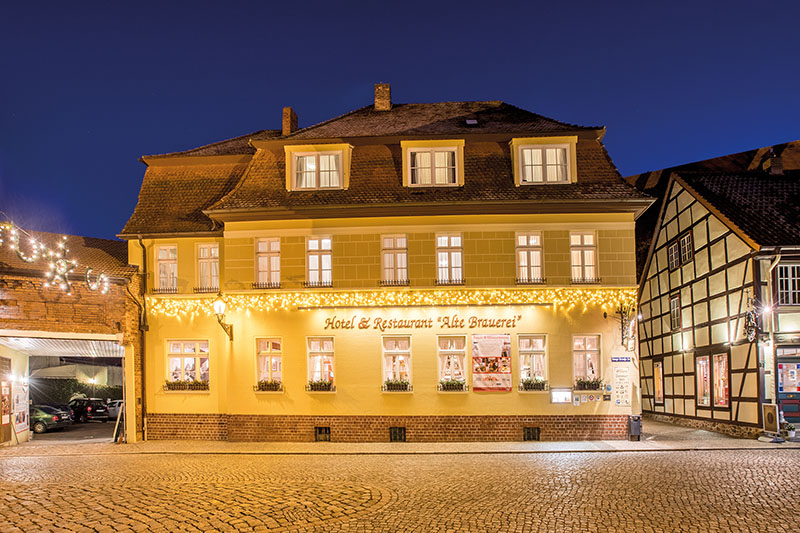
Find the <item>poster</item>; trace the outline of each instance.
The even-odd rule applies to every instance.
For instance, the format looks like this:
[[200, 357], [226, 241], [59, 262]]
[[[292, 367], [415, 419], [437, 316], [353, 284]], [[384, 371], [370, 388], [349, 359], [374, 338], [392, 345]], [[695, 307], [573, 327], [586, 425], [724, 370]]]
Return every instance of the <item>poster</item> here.
[[13, 395], [13, 413], [16, 433], [21, 433], [29, 429], [29, 388], [27, 383], [23, 382], [15, 382], [12, 387]]
[[631, 406], [631, 394], [630, 367], [627, 365], [615, 365], [613, 373], [613, 394], [615, 399], [614, 402], [617, 406]]
[[511, 350], [511, 337], [508, 333], [498, 335], [472, 335], [473, 347], [472, 353], [473, 371], [473, 391], [512, 391]]

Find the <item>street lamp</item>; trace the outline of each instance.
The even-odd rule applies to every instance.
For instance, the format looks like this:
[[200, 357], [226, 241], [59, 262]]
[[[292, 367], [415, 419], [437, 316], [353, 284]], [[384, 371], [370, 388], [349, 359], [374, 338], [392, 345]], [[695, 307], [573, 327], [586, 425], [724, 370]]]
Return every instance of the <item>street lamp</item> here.
[[233, 325], [224, 323], [226, 307], [226, 302], [221, 292], [220, 292], [213, 303], [213, 308], [218, 321], [221, 326], [229, 338], [232, 343], [233, 340]]
[[96, 378], [92, 377], [87, 380], [92, 386], [92, 397], [96, 396], [95, 395], [95, 385], [97, 381]]

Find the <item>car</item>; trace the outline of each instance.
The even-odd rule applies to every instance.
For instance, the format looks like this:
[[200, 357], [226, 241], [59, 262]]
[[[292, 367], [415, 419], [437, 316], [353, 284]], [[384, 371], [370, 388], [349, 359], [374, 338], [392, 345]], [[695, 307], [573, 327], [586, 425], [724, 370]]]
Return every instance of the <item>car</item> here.
[[73, 411], [70, 406], [66, 404], [48, 403], [43, 403], [38, 406], [46, 406], [62, 412], [64, 416], [68, 417], [70, 421], [74, 421]]
[[69, 401], [69, 405], [73, 412], [74, 420], [84, 423], [90, 421], [98, 420], [105, 423], [109, 418], [108, 409], [104, 400], [97, 398], [76, 398]]
[[68, 416], [65, 416], [63, 412], [46, 405], [33, 405], [30, 409], [30, 426], [34, 433], [40, 434], [53, 429], [62, 429], [70, 425], [71, 421]]
[[115, 420], [118, 418], [120, 410], [123, 408], [123, 400], [112, 400], [108, 405], [109, 417]]

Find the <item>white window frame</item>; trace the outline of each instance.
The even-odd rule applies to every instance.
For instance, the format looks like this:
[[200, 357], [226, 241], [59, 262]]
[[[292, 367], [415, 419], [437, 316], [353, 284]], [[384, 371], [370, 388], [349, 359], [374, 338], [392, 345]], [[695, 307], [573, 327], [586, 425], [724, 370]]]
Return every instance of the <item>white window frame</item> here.
[[[256, 371], [257, 383], [261, 381], [283, 382], [282, 358], [283, 352], [283, 341], [281, 337], [258, 337], [255, 339], [256, 345]], [[262, 373], [262, 361], [267, 359], [266, 376]], [[267, 344], [267, 350], [260, 350], [260, 344], [265, 341]], [[275, 370], [274, 364], [277, 359], [277, 371]], [[274, 343], [279, 344], [276, 350]], [[277, 372], [278, 379], [274, 379]]]
[[543, 258], [542, 237], [540, 232], [517, 232], [515, 236], [516, 249], [517, 283], [540, 283], [544, 282]]
[[[307, 286], [316, 287], [328, 287], [332, 286], [332, 236], [309, 236], [306, 240], [306, 281]], [[324, 268], [324, 264], [327, 257], [329, 269]], [[316, 263], [317, 267], [312, 267], [313, 263]], [[327, 248], [324, 247], [327, 240]]]
[[676, 240], [671, 242], [667, 246], [667, 251], [668, 269], [671, 271], [678, 269], [681, 265], [680, 243]]
[[[599, 334], [580, 334], [572, 336], [572, 352], [573, 382], [577, 382], [578, 379], [602, 379], [602, 336]], [[595, 377], [590, 377], [589, 373], [585, 371], [584, 375], [578, 375], [575, 369], [575, 358], [580, 355], [584, 360], [583, 366], [588, 369], [588, 356], [596, 354], [597, 367], [594, 373]], [[597, 349], [588, 349], [586, 341], [589, 338], [597, 338]], [[575, 349], [575, 340], [579, 338], [584, 338], [584, 349]]]
[[[197, 245], [196, 251], [197, 255], [197, 288], [211, 291], [213, 289], [219, 291], [220, 279], [219, 243], [202, 243]], [[203, 250], [209, 250], [208, 257], [203, 257]], [[203, 276], [203, 268], [205, 264], [207, 271], [207, 275]], [[213, 270], [216, 264], [216, 276]]]
[[[291, 168], [292, 183], [293, 185], [292, 190], [304, 191], [313, 190], [335, 190], [344, 188], [344, 175], [343, 170], [344, 156], [342, 150], [336, 150], [332, 151], [293, 152], [291, 152], [292, 161]], [[320, 167], [320, 156], [338, 156], [338, 171], [337, 176], [338, 180], [338, 184], [334, 186], [322, 186], [322, 171]], [[314, 175], [314, 182], [313, 186], [302, 187], [299, 178], [297, 166], [297, 162], [299, 157], [314, 157], [315, 164]]]
[[[155, 249], [156, 259], [156, 278], [157, 282], [156, 289], [165, 290], [177, 290], [177, 245], [160, 245]], [[171, 266], [167, 283], [162, 283], [161, 268], [162, 265]], [[174, 250], [174, 258], [169, 256], [169, 252], [167, 258], [162, 259], [160, 256], [162, 250]]]
[[[464, 284], [463, 245], [463, 236], [459, 233], [440, 233], [435, 235], [436, 241], [436, 270], [437, 274], [436, 283], [444, 285], [451, 285]], [[446, 243], [442, 244], [441, 239], [446, 239]], [[455, 239], [457, 239], [458, 244], [453, 244]], [[457, 267], [454, 263], [458, 263]]]
[[[198, 382], [206, 381], [210, 384], [210, 345], [208, 339], [197, 339], [193, 340], [185, 339], [171, 339], [166, 341], [166, 350], [167, 382], [189, 381], [186, 378], [186, 360], [190, 359], [194, 359], [194, 368], [195, 376], [191, 381]], [[172, 364], [173, 359], [180, 359], [179, 375], [175, 376]], [[206, 359], [206, 380], [202, 380], [202, 360]], [[173, 344], [180, 344], [180, 352], [173, 351]], [[187, 353], [185, 346], [193, 344], [193, 351]], [[204, 346], [206, 351], [202, 351]]]
[[[596, 232], [592, 231], [572, 231], [570, 234], [570, 263], [571, 281], [574, 283], [595, 283], [600, 281], [598, 276], [597, 247], [597, 239]], [[573, 244], [573, 237], [579, 236], [581, 244]], [[577, 252], [580, 260], [576, 263], [575, 251]], [[587, 237], [591, 237], [591, 244], [586, 243]], [[591, 264], [586, 257], [594, 258]]]
[[[407, 373], [407, 380], [409, 384], [413, 383], [412, 378], [412, 348], [410, 335], [386, 335], [381, 337], [383, 381], [391, 380], [396, 381], [402, 380], [399, 369], [402, 357], [406, 357]], [[386, 340], [406, 340], [408, 344], [408, 350], [397, 349], [391, 350], [386, 348]]]
[[[519, 375], [520, 381], [527, 379], [539, 379], [547, 381], [548, 377], [547, 338], [546, 334], [517, 334], [518, 341]], [[541, 349], [537, 348], [523, 348], [523, 339], [535, 339], [543, 341]], [[534, 356], [540, 355], [542, 360], [541, 368], [541, 372], [537, 374], [534, 368]], [[526, 364], [526, 359], [530, 361]]]
[[776, 297], [777, 305], [800, 305], [800, 263], [780, 263], [776, 270]]
[[[466, 364], [467, 350], [467, 335], [439, 335], [437, 338], [437, 352], [438, 376], [440, 381], [445, 379], [456, 380], [452, 367], [449, 377], [445, 372], [445, 363], [448, 357], [455, 357], [458, 362], [461, 366], [460, 372], [463, 380], [466, 386], [468, 377]], [[441, 348], [440, 339], [444, 338], [453, 339], [458, 338], [463, 339], [464, 347], [461, 349], [449, 347], [445, 349]]]
[[680, 264], [685, 265], [691, 262], [694, 256], [694, 251], [693, 236], [691, 231], [688, 231], [678, 238], [680, 250]]
[[[331, 336], [312, 336], [306, 337], [307, 359], [307, 377], [309, 382], [314, 381], [328, 381], [327, 379], [323, 380], [323, 377], [330, 377], [331, 384], [335, 384], [335, 337]], [[320, 357], [320, 368], [318, 377], [313, 368], [312, 361], [314, 357]], [[326, 358], [329, 359], [330, 368], [331, 368], [329, 376], [324, 373], [324, 369]], [[312, 350], [312, 341], [320, 341], [321, 350]], [[330, 340], [331, 344], [331, 351], [323, 350], [325, 340]]]
[[[519, 179], [521, 185], [542, 185], [571, 183], [572, 179], [572, 161], [571, 153], [572, 145], [568, 144], [527, 144], [518, 146], [517, 156]], [[541, 165], [525, 165], [524, 154], [526, 150], [535, 150], [541, 152]], [[563, 165], [549, 162], [548, 150], [563, 150], [565, 160]], [[547, 175], [549, 167], [557, 168], [561, 166], [564, 170], [563, 179], [549, 180]], [[532, 170], [530, 179], [525, 180], [525, 169], [529, 167], [533, 168], [537, 167], [541, 168], [542, 180], [534, 180]]]
[[406, 234], [388, 234], [386, 235], [381, 235], [381, 260], [382, 284], [389, 285], [403, 285], [408, 284], [409, 279], [408, 274], [408, 240]]
[[[271, 287], [280, 287], [281, 278], [280, 275], [281, 267], [280, 262], [281, 258], [280, 251], [280, 237], [270, 237], [256, 239], [256, 279], [256, 284]], [[262, 258], [266, 263], [266, 270], [261, 269]], [[260, 245], [265, 244], [266, 250], [262, 251]], [[272, 268], [276, 265], [273, 264], [275, 259], [277, 259], [277, 268]]]
[[676, 331], [682, 328], [682, 314], [680, 294], [676, 293], [677, 294], [670, 295], [670, 306], [669, 310], [670, 318], [670, 327], [672, 331]]
[[[459, 175], [460, 171], [459, 150], [457, 146], [435, 146], [431, 147], [407, 147], [405, 157], [407, 158], [408, 180], [409, 187], [455, 187], [459, 186]], [[452, 177], [452, 183], [436, 183], [436, 153], [452, 152], [454, 161]], [[414, 169], [418, 167], [412, 167], [412, 154], [417, 153], [430, 153], [430, 166], [426, 168], [430, 171], [430, 177], [431, 183], [414, 183], [415, 175]], [[440, 168], [451, 168], [449, 167], [438, 167]]]

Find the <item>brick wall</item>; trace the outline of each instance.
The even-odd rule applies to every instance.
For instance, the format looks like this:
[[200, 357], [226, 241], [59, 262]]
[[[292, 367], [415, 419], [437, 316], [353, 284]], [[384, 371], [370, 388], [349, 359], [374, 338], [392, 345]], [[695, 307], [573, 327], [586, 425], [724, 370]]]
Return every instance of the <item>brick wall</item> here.
[[314, 426], [326, 426], [331, 428], [331, 440], [335, 442], [388, 442], [389, 428], [394, 426], [405, 427], [407, 442], [459, 442], [522, 441], [523, 427], [540, 427], [540, 440], [615, 440], [627, 438], [627, 415], [531, 416], [322, 416], [262, 415], [169, 414], [148, 414], [148, 439], [198, 439], [213, 440], [307, 442], [314, 441]]
[[654, 421], [720, 433], [738, 438], [756, 438], [763, 433], [761, 426], [747, 425], [725, 421], [685, 417], [651, 413], [646, 413], [644, 416]]

